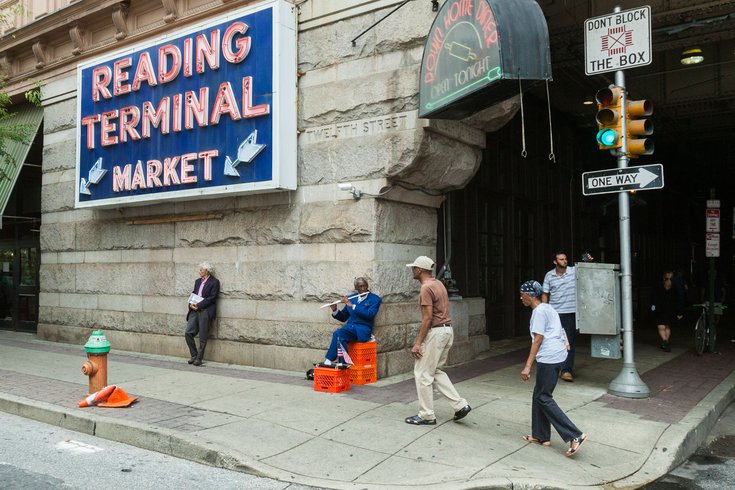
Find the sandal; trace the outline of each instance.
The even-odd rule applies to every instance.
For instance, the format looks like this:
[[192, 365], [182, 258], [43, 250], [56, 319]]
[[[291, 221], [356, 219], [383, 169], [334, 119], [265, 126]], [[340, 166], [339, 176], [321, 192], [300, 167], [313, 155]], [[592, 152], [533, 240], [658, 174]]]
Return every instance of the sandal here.
[[419, 415], [416, 415], [411, 417], [407, 417], [405, 420], [406, 423], [413, 425], [436, 425], [436, 419], [429, 420], [421, 418]]
[[528, 443], [531, 444], [542, 445], [540, 446], [549, 447], [550, 445], [550, 441], [542, 441], [533, 437], [533, 436], [529, 435], [525, 435], [521, 437], [524, 440]]
[[573, 439], [568, 443], [570, 444], [568, 449], [565, 453], [565, 456], [570, 457], [577, 453], [582, 445], [588, 438], [587, 434], [582, 433], [578, 438]]

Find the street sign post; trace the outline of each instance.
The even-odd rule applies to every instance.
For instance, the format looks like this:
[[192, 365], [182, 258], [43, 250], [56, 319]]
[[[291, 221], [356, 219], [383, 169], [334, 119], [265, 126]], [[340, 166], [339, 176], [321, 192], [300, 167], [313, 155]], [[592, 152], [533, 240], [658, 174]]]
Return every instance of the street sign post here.
[[635, 191], [659, 189], [664, 187], [663, 165], [659, 164], [653, 164], [651, 165], [611, 169], [596, 171], [586, 172], [582, 174], [583, 196], [630, 191]]
[[585, 38], [585, 73], [589, 75], [626, 69], [650, 64], [652, 60], [651, 29], [651, 11], [650, 6], [643, 6], [637, 8], [588, 19], [584, 22]]

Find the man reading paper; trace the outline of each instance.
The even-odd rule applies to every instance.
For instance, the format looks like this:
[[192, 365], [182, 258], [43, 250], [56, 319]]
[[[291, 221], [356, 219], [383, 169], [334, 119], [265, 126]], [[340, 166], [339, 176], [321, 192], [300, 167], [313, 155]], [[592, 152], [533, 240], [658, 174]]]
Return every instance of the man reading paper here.
[[[207, 341], [209, 326], [216, 316], [216, 299], [220, 289], [220, 282], [212, 275], [213, 269], [209, 262], [202, 262], [199, 266], [198, 272], [200, 277], [195, 281], [194, 288], [188, 300], [187, 326], [185, 333], [185, 339], [191, 355], [188, 363], [197, 366], [201, 366]], [[199, 339], [199, 349], [197, 349], [194, 338], [198, 333]]]

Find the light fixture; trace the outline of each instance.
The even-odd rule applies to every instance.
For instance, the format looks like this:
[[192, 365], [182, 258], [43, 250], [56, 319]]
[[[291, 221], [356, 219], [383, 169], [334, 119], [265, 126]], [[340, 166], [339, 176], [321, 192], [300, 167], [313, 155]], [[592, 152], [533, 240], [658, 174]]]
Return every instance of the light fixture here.
[[595, 103], [592, 99], [588, 97], [581, 103], [584, 105], [593, 105]]
[[437, 12], [439, 7], [438, 2], [438, 0], [432, 0], [432, 12]]
[[704, 61], [703, 53], [701, 49], [696, 47], [692, 48], [686, 49], [682, 51], [680, 61], [682, 65], [691, 65], [698, 64]]

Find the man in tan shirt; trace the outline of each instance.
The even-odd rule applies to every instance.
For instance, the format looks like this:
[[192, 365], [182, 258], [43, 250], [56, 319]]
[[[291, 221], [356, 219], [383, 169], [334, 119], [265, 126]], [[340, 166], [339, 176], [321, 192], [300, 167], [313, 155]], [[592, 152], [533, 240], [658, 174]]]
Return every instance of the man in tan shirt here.
[[472, 410], [466, 400], [458, 394], [447, 374], [440, 369], [446, 362], [453, 340], [448, 294], [444, 285], [432, 276], [433, 260], [425, 256], [421, 256], [406, 267], [412, 267], [413, 277], [421, 283], [419, 299], [422, 320], [420, 329], [411, 352], [415, 360], [414, 375], [418, 395], [419, 409], [418, 415], [406, 418], [404, 422], [414, 425], [436, 425], [436, 418], [433, 407], [433, 389], [434, 385], [443, 396], [448, 399], [455, 412], [454, 421], [462, 419]]

